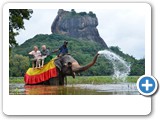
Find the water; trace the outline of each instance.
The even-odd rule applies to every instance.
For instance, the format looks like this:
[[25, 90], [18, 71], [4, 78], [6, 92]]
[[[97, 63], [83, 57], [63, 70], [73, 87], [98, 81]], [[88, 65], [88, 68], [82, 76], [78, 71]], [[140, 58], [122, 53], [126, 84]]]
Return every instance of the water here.
[[9, 87], [9, 94], [12, 95], [137, 95], [140, 93], [137, 91], [136, 84], [134, 83], [127, 83], [109, 84], [102, 84], [98, 85], [90, 84], [75, 84], [63, 86], [56, 86], [38, 85], [28, 85], [13, 83], [11, 83]]
[[126, 62], [123, 58], [112, 52], [108, 50], [104, 50], [100, 51], [97, 53], [103, 56], [107, 59], [111, 61], [113, 65], [113, 67], [114, 73], [112, 78], [115, 80], [120, 80], [118, 81], [122, 80], [122, 82], [125, 82], [126, 78], [129, 74], [130, 70], [130, 64]]

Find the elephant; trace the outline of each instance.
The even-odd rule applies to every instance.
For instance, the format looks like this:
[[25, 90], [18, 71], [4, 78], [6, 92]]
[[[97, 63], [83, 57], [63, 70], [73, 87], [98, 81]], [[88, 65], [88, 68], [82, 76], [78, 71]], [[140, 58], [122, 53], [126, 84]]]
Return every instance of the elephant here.
[[88, 69], [94, 65], [97, 59], [99, 54], [97, 53], [94, 57], [92, 61], [88, 64], [84, 66], [81, 66], [70, 54], [66, 54], [66, 55], [60, 57], [54, 61], [56, 66], [56, 69], [58, 73], [57, 77], [51, 78], [43, 82], [37, 84], [50, 85], [63, 85], [67, 84], [67, 76], [73, 76], [71, 77], [75, 78], [75, 73], [79, 73], [84, 71]]

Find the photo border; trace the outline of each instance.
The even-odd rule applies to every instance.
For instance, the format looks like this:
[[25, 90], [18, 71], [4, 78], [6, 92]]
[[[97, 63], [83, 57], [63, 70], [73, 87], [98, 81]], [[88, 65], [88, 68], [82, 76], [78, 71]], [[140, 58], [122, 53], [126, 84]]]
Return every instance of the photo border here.
[[3, 7], [3, 112], [7, 115], [148, 115], [151, 111], [151, 97], [145, 97], [141, 95], [9, 95], [9, 48], [8, 50], [9, 44], [9, 9], [61, 9], [59, 8], [68, 9], [68, 8], [77, 9], [81, 8], [88, 9], [111, 9], [115, 8], [115, 9], [124, 7], [129, 8], [134, 7], [135, 9], [138, 7], [144, 7], [146, 12], [145, 17], [146, 15], [145, 22], [145, 75], [151, 75], [151, 6], [147, 3], [6, 3]]

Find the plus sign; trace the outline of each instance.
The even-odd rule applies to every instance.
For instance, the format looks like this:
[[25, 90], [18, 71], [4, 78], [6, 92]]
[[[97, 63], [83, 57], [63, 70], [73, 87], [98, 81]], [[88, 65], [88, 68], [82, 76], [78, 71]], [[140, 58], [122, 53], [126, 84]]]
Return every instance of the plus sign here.
[[153, 85], [154, 84], [149, 84], [149, 80], [146, 80], [146, 83], [141, 85], [146, 88], [146, 91], [148, 91], [150, 86], [151, 88]]

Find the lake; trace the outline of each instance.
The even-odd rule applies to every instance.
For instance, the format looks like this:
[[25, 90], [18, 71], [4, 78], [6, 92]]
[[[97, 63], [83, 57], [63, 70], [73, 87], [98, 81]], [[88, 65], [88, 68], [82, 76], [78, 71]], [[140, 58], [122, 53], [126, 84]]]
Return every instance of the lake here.
[[22, 83], [10, 83], [9, 88], [9, 94], [12, 95], [138, 95], [139, 93], [136, 86], [136, 83], [124, 83], [106, 84], [71, 84], [63, 86], [57, 86], [39, 85], [26, 85]]

